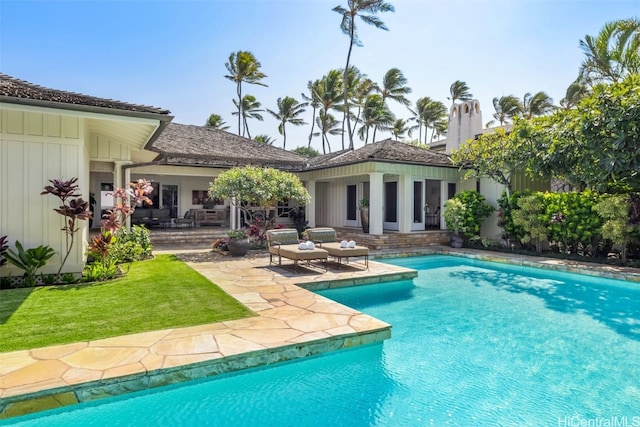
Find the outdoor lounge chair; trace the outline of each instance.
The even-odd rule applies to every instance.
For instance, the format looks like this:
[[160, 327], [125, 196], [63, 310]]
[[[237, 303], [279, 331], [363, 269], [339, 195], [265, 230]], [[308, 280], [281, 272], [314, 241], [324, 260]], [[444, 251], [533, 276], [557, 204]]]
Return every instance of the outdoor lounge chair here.
[[364, 246], [343, 247], [338, 240], [336, 231], [332, 228], [311, 228], [306, 230], [308, 238], [321, 248], [326, 250], [329, 254], [331, 256], [335, 258], [341, 269], [343, 257], [348, 262], [350, 257], [364, 257], [366, 270], [368, 269], [369, 249]]
[[282, 257], [293, 260], [294, 262], [294, 271], [297, 272], [298, 260], [307, 261], [308, 266], [312, 260], [322, 260], [323, 266], [328, 257], [328, 251], [319, 248], [309, 249], [301, 249], [298, 237], [298, 233], [296, 229], [273, 229], [266, 232], [267, 243], [270, 256], [270, 265], [273, 264], [273, 256], [278, 255], [278, 265], [282, 265]]

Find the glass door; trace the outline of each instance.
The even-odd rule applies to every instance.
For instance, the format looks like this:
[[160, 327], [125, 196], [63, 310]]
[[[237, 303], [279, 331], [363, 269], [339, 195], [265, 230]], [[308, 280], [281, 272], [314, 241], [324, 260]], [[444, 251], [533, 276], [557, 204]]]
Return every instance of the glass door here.
[[172, 218], [176, 218], [178, 215], [178, 185], [172, 185], [162, 184], [161, 189], [161, 196], [162, 202], [160, 207], [164, 208], [168, 208], [170, 210], [170, 214]]
[[423, 201], [424, 194], [423, 187], [423, 182], [420, 180], [413, 180], [413, 202], [412, 221], [412, 225], [411, 230], [424, 230], [424, 223], [425, 205]]
[[398, 215], [398, 181], [390, 181], [384, 183], [384, 217], [383, 228], [390, 230], [399, 230], [397, 217]]
[[346, 185], [346, 219], [345, 224], [346, 226], [357, 227], [358, 225], [358, 206], [357, 189], [357, 185], [353, 184], [354, 185]]

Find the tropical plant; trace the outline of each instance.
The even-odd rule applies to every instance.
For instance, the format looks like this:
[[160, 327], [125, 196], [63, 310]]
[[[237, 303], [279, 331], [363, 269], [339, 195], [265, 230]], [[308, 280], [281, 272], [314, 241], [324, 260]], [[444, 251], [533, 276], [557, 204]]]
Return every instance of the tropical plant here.
[[368, 208], [370, 205], [370, 199], [367, 197], [363, 197], [359, 202], [359, 207], [362, 208]]
[[512, 218], [514, 226], [523, 228], [524, 233], [521, 237], [522, 243], [533, 243], [537, 253], [542, 253], [542, 244], [548, 240], [548, 234], [547, 223], [544, 219], [545, 207], [544, 200], [540, 193], [519, 197], [517, 201], [518, 208], [512, 212]]
[[464, 101], [471, 100], [473, 97], [466, 82], [457, 80], [450, 86], [450, 97], [446, 98], [451, 100], [453, 106], [457, 100]]
[[467, 190], [456, 194], [453, 198], [460, 201], [464, 206], [465, 208], [462, 221], [462, 228], [467, 239], [472, 236], [479, 235], [481, 226], [484, 220], [492, 214], [495, 209], [487, 203], [485, 197], [477, 191]]
[[520, 115], [521, 107], [519, 99], [513, 95], [507, 95], [499, 98], [498, 97], [494, 97], [492, 102], [495, 110], [493, 116], [498, 122], [500, 126], [504, 125], [504, 124], [514, 117]]
[[316, 121], [316, 114], [321, 105], [319, 99], [314, 95], [318, 93], [318, 87], [320, 84], [320, 80], [311, 81], [310, 79], [307, 84], [307, 89], [309, 90], [309, 94], [302, 93], [301, 95], [304, 100], [308, 102], [312, 109], [311, 128], [309, 134], [307, 147], [311, 148], [311, 144], [314, 133], [314, 129]]
[[398, 140], [403, 139], [410, 129], [406, 120], [399, 118], [401, 119], [396, 119], [391, 128], [391, 132], [396, 140]]
[[289, 123], [295, 126], [299, 126], [307, 123], [301, 118], [299, 116], [306, 111], [305, 107], [309, 104], [305, 102], [301, 103], [291, 97], [286, 96], [286, 97], [277, 99], [277, 104], [278, 110], [275, 111], [268, 109], [267, 110], [270, 114], [280, 122], [278, 129], [279, 133], [283, 136], [283, 149], [286, 149], [286, 124]]
[[[362, 109], [363, 109], [367, 98], [371, 93], [377, 89], [377, 85], [370, 79], [360, 72], [357, 68], [352, 66], [353, 72], [348, 75], [357, 74], [357, 78], [355, 77], [349, 81], [350, 97], [350, 101], [352, 106], [357, 109], [355, 113], [352, 113], [353, 121], [351, 129], [351, 134], [355, 133], [360, 121]], [[343, 135], [343, 142], [344, 140], [344, 133]], [[343, 143], [343, 149], [345, 148]]]
[[389, 130], [395, 118], [390, 110], [383, 100], [381, 95], [377, 94], [372, 94], [368, 96], [362, 111], [362, 125], [358, 132], [360, 138], [367, 146], [370, 128], [374, 128], [373, 135], [373, 142], [375, 142], [376, 129]]
[[521, 105], [521, 110], [522, 116], [526, 119], [530, 119], [535, 116], [541, 116], [553, 112], [556, 108], [553, 104], [553, 99], [543, 91], [541, 91], [534, 94], [528, 92], [524, 95], [522, 104]]
[[64, 225], [61, 230], [65, 232], [66, 242], [66, 252], [59, 267], [57, 275], [59, 274], [64, 266], [73, 248], [76, 233], [79, 231], [78, 221], [92, 219], [92, 214], [89, 202], [82, 199], [81, 194], [77, 192], [79, 187], [76, 183], [78, 179], [74, 177], [66, 181], [55, 179], [49, 181], [52, 185], [45, 186], [41, 195], [50, 194], [59, 198], [62, 205], [58, 208], [53, 209], [64, 217]]
[[619, 246], [621, 255], [621, 260], [626, 262], [627, 256], [627, 246], [633, 235], [637, 231], [636, 227], [629, 223], [630, 216], [629, 195], [615, 194], [603, 196], [598, 203], [593, 206], [593, 210], [604, 220], [601, 232], [603, 238], [611, 240], [615, 244]]
[[311, 147], [298, 147], [290, 151], [301, 155], [306, 156], [311, 158], [319, 156], [320, 154], [318, 151]]
[[220, 115], [216, 114], [211, 114], [205, 123], [205, 127], [210, 127], [216, 129], [225, 131], [229, 129], [229, 128], [224, 121]]
[[316, 122], [320, 130], [316, 135], [322, 135], [322, 142], [323, 154], [327, 154], [327, 147], [329, 152], [331, 152], [331, 147], [329, 142], [328, 135], [338, 135], [342, 133], [340, 126], [340, 122], [332, 115], [321, 110], [317, 118], [316, 117]]
[[464, 219], [466, 212], [466, 207], [459, 199], [453, 198], [448, 200], [444, 204], [444, 218], [447, 229], [452, 231], [456, 236], [460, 235], [460, 232], [465, 233], [464, 224]]
[[402, 71], [397, 68], [391, 68], [384, 75], [381, 87], [377, 87], [378, 92], [381, 94], [383, 101], [390, 99], [399, 103], [402, 105], [406, 106], [410, 105], [410, 101], [405, 97], [412, 91], [410, 87], [407, 86], [407, 80]]
[[115, 253], [113, 254], [117, 264], [128, 263], [149, 258], [152, 254], [153, 246], [150, 237], [150, 231], [145, 226], [133, 225], [128, 232], [125, 227], [120, 228], [116, 233], [117, 238], [111, 248]]
[[562, 108], [566, 109], [570, 109], [576, 106], [581, 99], [589, 92], [586, 86], [577, 80], [570, 84], [565, 93], [565, 97], [561, 99], [560, 104]]
[[[359, 38], [355, 21], [357, 16], [367, 24], [383, 30], [389, 30], [376, 14], [387, 12], [394, 12], [394, 7], [390, 4], [386, 3], [382, 0], [347, 0], [347, 7], [337, 6], [331, 9], [342, 16], [340, 27], [342, 32], [349, 37], [350, 40], [346, 63], [344, 70], [344, 82], [348, 81], [348, 73], [350, 66], [350, 60], [353, 46], [363, 46]], [[350, 122], [349, 89], [346, 83], [343, 88], [344, 113], [346, 117], [346, 123], [349, 139], [349, 148], [353, 150], [353, 133]]]
[[523, 162], [520, 152], [514, 144], [512, 134], [507, 133], [504, 129], [499, 129], [495, 132], [480, 135], [477, 140], [469, 140], [463, 143], [459, 148], [451, 153], [451, 160], [464, 171], [464, 179], [471, 179], [488, 177], [504, 186], [508, 196], [511, 191], [513, 174], [520, 169]]
[[259, 142], [264, 143], [267, 145], [273, 145], [273, 144], [275, 141], [275, 139], [265, 134], [259, 134], [261, 135], [257, 135], [252, 139], [255, 141]]
[[227, 232], [227, 235], [229, 239], [244, 239], [248, 237], [247, 231], [243, 229], [232, 229]]
[[225, 65], [229, 74], [225, 75], [226, 78], [232, 81], [236, 84], [237, 100], [233, 103], [236, 105], [238, 118], [238, 135], [241, 135], [241, 121], [243, 117], [243, 106], [242, 83], [254, 84], [267, 87], [268, 86], [260, 81], [267, 76], [260, 70], [261, 65], [252, 53], [247, 51], [238, 51], [230, 54], [228, 61]]
[[24, 284], [28, 286], [35, 286], [37, 283], [37, 271], [46, 265], [48, 260], [56, 254], [55, 250], [49, 246], [45, 246], [41, 245], [35, 248], [30, 248], [25, 250], [20, 242], [16, 241], [15, 246], [18, 252], [8, 249], [5, 255], [8, 262], [20, 269], [24, 271]]
[[[243, 127], [242, 133], [241, 137], [246, 135], [250, 140], [251, 137], [248, 126], [248, 119], [256, 119], [259, 121], [264, 121], [263, 117], [260, 113], [266, 110], [261, 109], [261, 103], [257, 101], [253, 95], [245, 95], [242, 99], [242, 104], [238, 106], [237, 101], [233, 100], [234, 105], [240, 108], [238, 109], [241, 111]], [[237, 112], [233, 112], [232, 115], [237, 115]]]
[[8, 241], [7, 236], [0, 236], [0, 267], [2, 267], [7, 261], [5, 257], [6, 252], [8, 248]]
[[640, 20], [636, 18], [613, 21], [606, 23], [597, 36], [586, 35], [584, 40], [580, 40], [580, 46], [584, 52], [585, 58], [580, 68], [579, 79], [587, 85], [591, 85], [599, 83], [613, 83], [622, 81], [627, 76], [640, 73]]
[[529, 153], [538, 153], [527, 157], [527, 169], [543, 176], [564, 179], [577, 188], [590, 188], [600, 191], [617, 192], [640, 191], [640, 146], [637, 142], [640, 138], [640, 90], [640, 74], [631, 74], [619, 83], [595, 85], [590, 94], [583, 98], [576, 107], [569, 110], [559, 110], [551, 116], [538, 118], [513, 127], [516, 143], [527, 142]]

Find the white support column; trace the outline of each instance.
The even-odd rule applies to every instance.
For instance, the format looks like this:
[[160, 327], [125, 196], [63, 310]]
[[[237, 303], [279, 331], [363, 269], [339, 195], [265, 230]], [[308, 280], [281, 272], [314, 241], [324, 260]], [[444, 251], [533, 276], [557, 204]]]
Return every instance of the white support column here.
[[383, 235], [383, 221], [384, 217], [383, 212], [383, 195], [384, 191], [383, 184], [383, 172], [374, 172], [369, 173], [370, 185], [370, 197], [369, 220], [370, 224], [369, 229], [369, 234], [379, 235]]
[[398, 222], [399, 220], [398, 228], [401, 233], [410, 233], [411, 231], [413, 221], [412, 217], [413, 211], [413, 181], [411, 176], [406, 174], [399, 177], [399, 186], [398, 209]]
[[[130, 161], [114, 161], [114, 189], [128, 189], [130, 180], [130, 168], [123, 168], [124, 165], [127, 165], [133, 163]], [[125, 218], [125, 223], [123, 224], [128, 232], [131, 228], [131, 222], [130, 216]], [[115, 205], [116, 204], [124, 201], [114, 200]], [[127, 200], [126, 203], [130, 204], [132, 200]]]
[[309, 227], [316, 227], [316, 214], [315, 210], [316, 202], [316, 181], [307, 181], [307, 190], [310, 196], [310, 202], [305, 205], [305, 214], [307, 223]]

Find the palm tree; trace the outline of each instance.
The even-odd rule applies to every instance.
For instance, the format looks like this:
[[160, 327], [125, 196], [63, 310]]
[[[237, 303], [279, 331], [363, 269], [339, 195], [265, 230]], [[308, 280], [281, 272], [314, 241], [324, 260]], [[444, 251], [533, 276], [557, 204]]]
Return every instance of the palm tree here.
[[452, 100], [452, 105], [454, 105], [457, 100], [465, 101], [473, 99], [473, 95], [470, 93], [468, 85], [464, 81], [456, 80], [450, 87], [450, 93], [451, 97], [446, 98]]
[[301, 95], [308, 103], [312, 108], [312, 113], [311, 128], [308, 139], [308, 148], [310, 148], [314, 131], [316, 115], [317, 110], [321, 107], [320, 100], [313, 94], [317, 94], [319, 91], [320, 80], [312, 81], [308, 81], [307, 86], [308, 91], [309, 89], [309, 95], [302, 93]]
[[408, 133], [409, 129], [408, 125], [408, 121], [400, 118], [401, 119], [396, 119], [392, 126], [391, 131], [391, 132], [396, 140], [404, 139], [405, 135]]
[[[354, 120], [354, 124], [351, 127], [351, 132], [354, 132], [361, 108], [358, 102], [364, 102], [361, 98], [359, 91], [364, 81], [369, 80], [366, 75], [361, 72], [358, 68], [351, 65], [347, 73], [347, 81], [346, 86], [348, 90], [349, 108], [349, 118]], [[344, 113], [346, 111], [343, 104], [341, 105], [336, 105], [335, 109]], [[344, 129], [346, 125], [347, 114], [343, 114], [342, 129]], [[350, 109], [354, 106], [358, 106], [358, 114], [353, 114]], [[345, 134], [343, 131], [342, 136], [342, 149], [345, 150]]]
[[365, 102], [367, 98], [378, 86], [370, 79], [362, 75], [363, 78], [360, 79], [357, 85], [354, 85], [351, 94], [351, 102], [353, 106], [357, 107], [357, 112], [352, 115], [354, 119], [351, 129], [351, 134], [355, 133], [356, 128], [360, 120], [361, 111], [364, 107]]
[[264, 143], [268, 145], [273, 145], [273, 144], [275, 141], [275, 139], [265, 134], [259, 134], [261, 135], [257, 135], [252, 139], [255, 141]]
[[301, 146], [291, 150], [292, 152], [305, 156], [310, 157], [310, 158], [319, 156], [320, 154], [318, 151], [313, 148], [309, 147], [305, 147]]
[[295, 126], [299, 126], [307, 123], [299, 116], [306, 111], [305, 108], [309, 103], [300, 103], [294, 98], [286, 96], [285, 98], [278, 98], [277, 101], [278, 112], [268, 109], [267, 110], [270, 114], [280, 121], [278, 128], [279, 133], [283, 136], [283, 149], [286, 149], [286, 124], [289, 123]]
[[395, 118], [392, 113], [382, 99], [382, 96], [378, 94], [372, 94], [367, 97], [362, 113], [362, 118], [363, 122], [361, 127], [358, 132], [360, 137], [364, 141], [366, 146], [368, 144], [369, 132], [370, 128], [374, 127], [373, 138], [373, 142], [375, 142], [376, 129], [389, 130]]
[[620, 81], [630, 73], [640, 73], [640, 19], [624, 19], [606, 23], [598, 35], [594, 37], [589, 35], [585, 36], [585, 39], [580, 41], [580, 45], [586, 56], [580, 68], [579, 79], [588, 85], [603, 82], [611, 83]]
[[507, 121], [507, 120], [519, 115], [521, 109], [520, 100], [516, 96], [512, 95], [506, 95], [508, 96], [496, 97], [493, 98], [493, 105], [496, 112], [492, 116], [499, 122], [500, 126], [504, 125]]
[[316, 135], [322, 135], [322, 144], [323, 154], [327, 154], [327, 146], [330, 153], [331, 151], [331, 147], [327, 135], [339, 135], [342, 131], [340, 126], [340, 122], [332, 115], [328, 113], [323, 109], [319, 111], [319, 113], [316, 122], [320, 131]]
[[267, 85], [259, 81], [268, 76], [259, 70], [261, 65], [250, 51], [238, 51], [230, 54], [228, 61], [225, 65], [229, 73], [224, 77], [236, 83], [237, 99], [234, 103], [238, 109], [237, 113], [238, 117], [238, 136], [241, 132], [241, 123], [244, 116], [242, 110], [243, 101], [242, 90], [242, 83], [255, 84], [266, 87]]
[[382, 88], [378, 87], [376, 88], [381, 95], [383, 100], [390, 99], [395, 101], [407, 107], [411, 102], [404, 96], [412, 92], [411, 88], [407, 86], [407, 80], [399, 69], [395, 68], [391, 68], [385, 75], [383, 79]]
[[415, 110], [409, 109], [414, 116], [409, 120], [415, 121], [417, 123], [410, 128], [408, 133], [410, 137], [414, 130], [418, 129], [419, 133], [418, 140], [421, 144], [422, 140], [422, 128], [424, 125], [424, 113], [425, 107], [432, 101], [429, 97], [419, 98], [416, 102], [416, 106]]
[[[437, 127], [442, 127], [441, 122], [446, 120], [447, 112], [447, 107], [440, 101], [432, 100], [427, 97], [425, 97], [423, 108], [422, 117], [423, 122], [426, 128], [432, 130], [430, 141], [435, 140], [436, 130]], [[425, 129], [425, 138], [424, 143], [427, 144], [427, 133]]]
[[220, 115], [215, 114], [211, 114], [207, 120], [205, 124], [206, 127], [210, 127], [215, 129], [222, 130], [226, 131], [226, 130], [230, 128], [228, 127]]
[[[385, 24], [376, 16], [378, 13], [393, 12], [395, 8], [390, 4], [386, 3], [382, 0], [347, 0], [347, 8], [340, 6], [336, 6], [332, 10], [342, 15], [340, 27], [343, 33], [349, 36], [350, 40], [346, 63], [344, 70], [344, 76], [343, 80], [347, 83], [348, 79], [347, 73], [349, 69], [351, 53], [354, 45], [359, 46], [363, 46], [358, 36], [355, 19], [358, 15], [366, 24], [372, 25], [383, 30], [388, 30]], [[353, 149], [353, 134], [352, 134], [349, 114], [348, 91], [346, 83], [343, 89], [344, 113], [346, 116], [350, 150]]]
[[565, 96], [560, 102], [560, 105], [565, 109], [570, 109], [576, 106], [581, 99], [588, 93], [587, 87], [578, 80], [576, 80], [567, 88]]
[[[243, 129], [241, 137], [246, 135], [251, 140], [251, 136], [249, 131], [247, 119], [254, 118], [260, 121], [264, 120], [260, 113], [264, 111], [261, 107], [261, 103], [257, 101], [255, 97], [251, 95], [246, 95], [242, 98], [242, 102], [239, 106], [236, 100], [233, 100], [234, 105], [238, 108], [238, 110], [242, 116]], [[238, 112], [233, 112], [232, 115], [238, 115]]]
[[556, 108], [553, 104], [553, 100], [549, 95], [542, 91], [533, 94], [527, 92], [524, 96], [521, 106], [521, 112], [524, 118], [529, 119], [535, 116], [539, 116], [547, 114], [555, 110]]
[[[314, 87], [313, 97], [317, 99], [320, 105], [319, 114], [316, 118], [316, 124], [321, 127], [321, 132], [313, 134], [317, 136], [322, 135], [323, 141], [323, 152], [326, 152], [324, 147], [328, 140], [325, 134], [336, 134], [334, 130], [332, 121], [329, 125], [328, 121], [336, 120], [329, 112], [336, 108], [341, 101], [342, 97], [343, 80], [343, 75], [341, 71], [336, 69], [328, 71], [327, 75], [323, 76], [318, 85]], [[331, 127], [331, 132], [327, 129]]]

